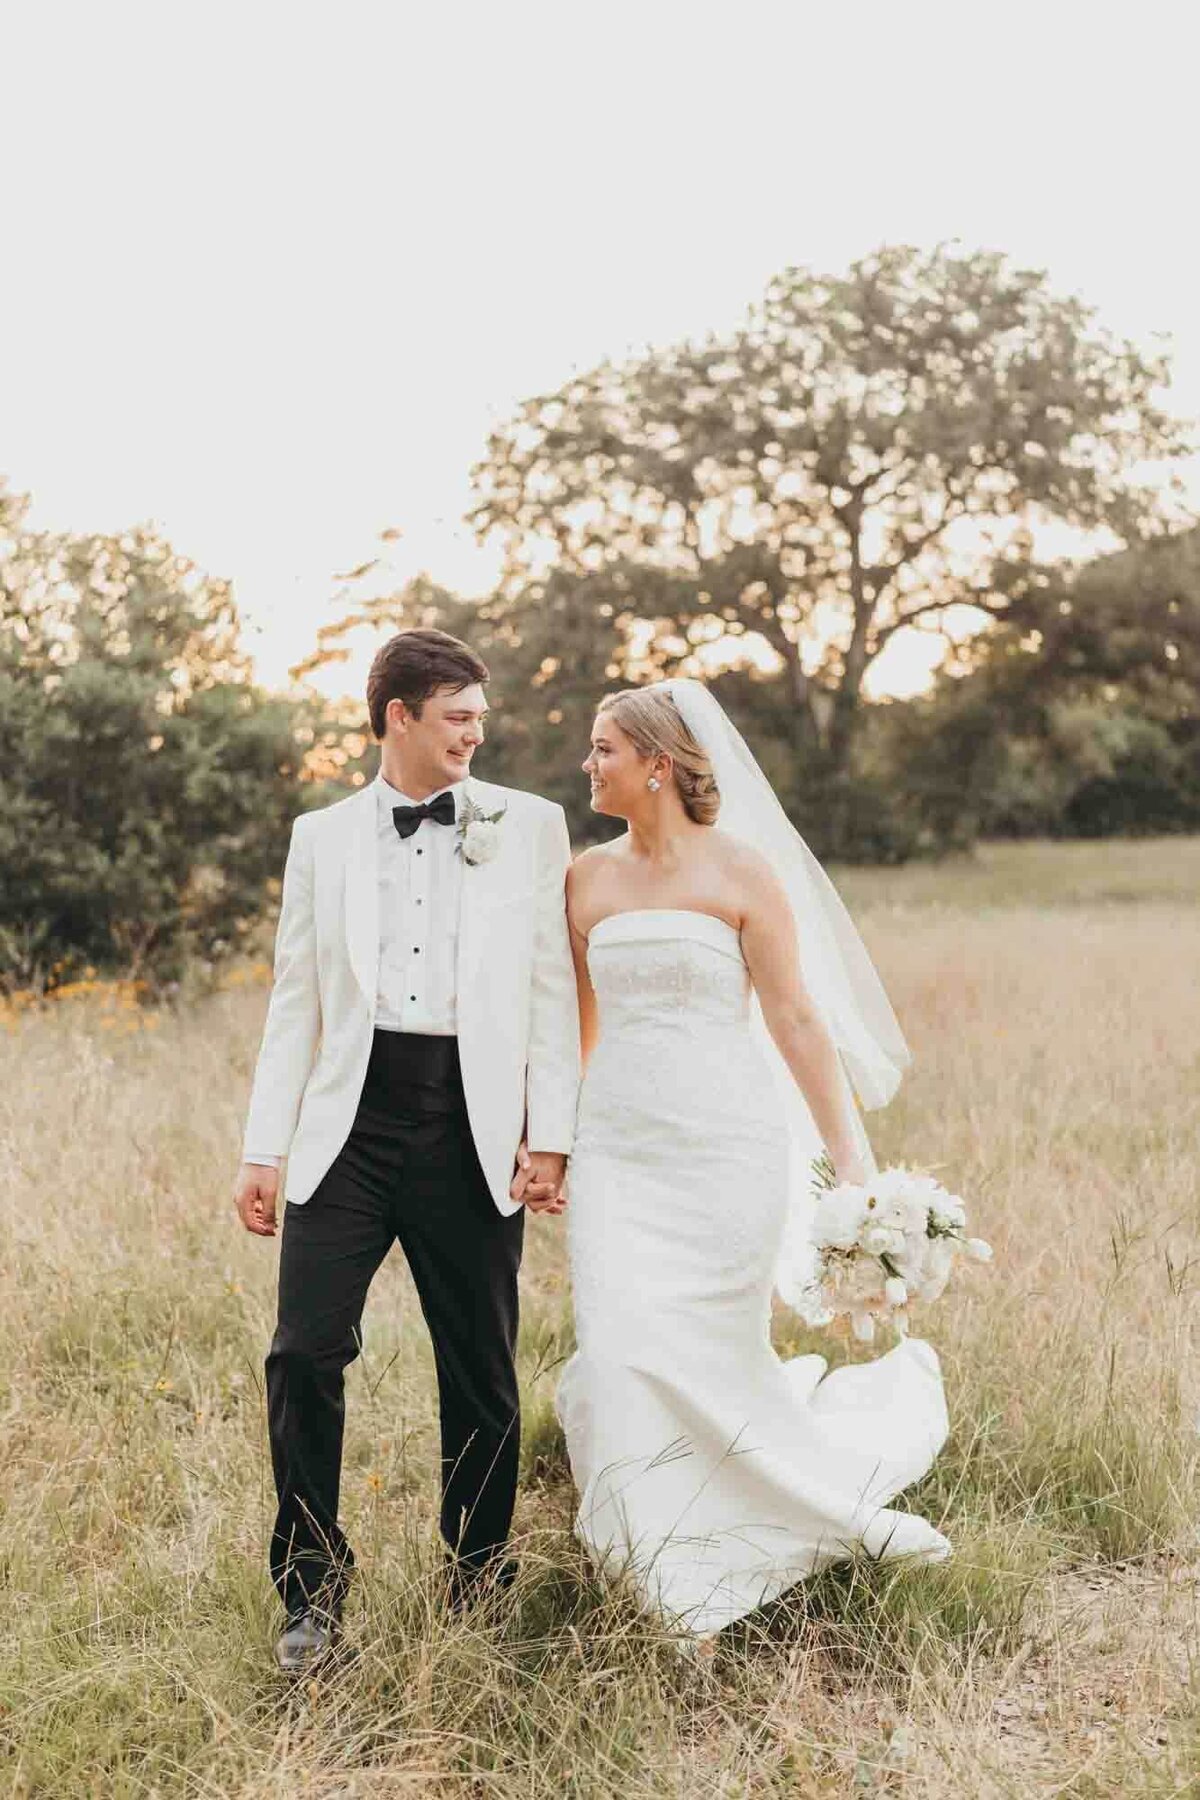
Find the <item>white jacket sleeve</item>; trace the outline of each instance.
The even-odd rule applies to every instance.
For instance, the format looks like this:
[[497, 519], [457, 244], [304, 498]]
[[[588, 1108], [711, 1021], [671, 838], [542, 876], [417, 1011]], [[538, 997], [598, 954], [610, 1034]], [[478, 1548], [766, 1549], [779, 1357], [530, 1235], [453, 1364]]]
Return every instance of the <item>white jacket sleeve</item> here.
[[573, 1144], [581, 1071], [577, 991], [566, 916], [565, 881], [570, 859], [569, 837], [562, 808], [555, 806], [543, 815], [538, 854], [538, 874], [526, 1091], [528, 1148], [569, 1153]]
[[294, 822], [284, 876], [274, 958], [274, 981], [254, 1077], [244, 1140], [243, 1160], [260, 1160], [265, 1156], [286, 1157], [296, 1128], [302, 1096], [312, 1068], [322, 1029], [315, 948], [312, 849], [303, 815]]

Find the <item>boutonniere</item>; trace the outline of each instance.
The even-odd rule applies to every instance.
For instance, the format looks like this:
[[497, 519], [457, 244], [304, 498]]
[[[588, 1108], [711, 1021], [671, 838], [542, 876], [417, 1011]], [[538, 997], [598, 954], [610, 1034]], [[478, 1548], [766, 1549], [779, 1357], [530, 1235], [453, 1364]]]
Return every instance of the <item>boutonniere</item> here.
[[495, 813], [486, 813], [473, 798], [468, 796], [464, 800], [457, 822], [457, 834], [456, 853], [461, 856], [468, 866], [476, 866], [492, 860], [499, 849], [500, 825], [508, 807], [502, 807]]

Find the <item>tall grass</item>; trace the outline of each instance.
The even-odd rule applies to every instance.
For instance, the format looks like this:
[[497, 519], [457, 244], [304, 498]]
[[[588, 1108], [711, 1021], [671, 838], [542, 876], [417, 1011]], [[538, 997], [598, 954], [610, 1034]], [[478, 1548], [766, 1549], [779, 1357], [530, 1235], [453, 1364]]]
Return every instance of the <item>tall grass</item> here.
[[[958, 1554], [945, 1568], [837, 1568], [726, 1634], [712, 1663], [689, 1662], [621, 1593], [600, 1587], [570, 1538], [572, 1500], [552, 1400], [556, 1367], [572, 1341], [561, 1222], [529, 1221], [522, 1358], [526, 1414], [517, 1588], [492, 1610], [454, 1624], [439, 1611], [434, 1585], [436, 1420], [431, 1356], [399, 1257], [377, 1279], [350, 1391], [343, 1511], [362, 1564], [345, 1658], [314, 1681], [284, 1685], [268, 1658], [277, 1615], [262, 1568], [272, 1502], [260, 1370], [272, 1320], [275, 1249], [239, 1232], [227, 1198], [265, 991], [251, 983], [136, 1028], [137, 1014], [98, 991], [10, 1013], [0, 1040], [0, 1597], [0, 1784], [11, 1795], [482, 1796], [834, 1795], [870, 1791], [948, 1795], [1188, 1793], [1196, 1754], [1197, 1287], [1200, 1271], [1200, 932], [1197, 845], [1023, 847], [942, 871], [855, 872], [853, 899], [914, 1046], [916, 1065], [897, 1102], [871, 1125], [881, 1159], [922, 1161], [951, 1175], [998, 1252], [995, 1270], [969, 1273], [927, 1317], [944, 1362], [954, 1428], [948, 1450], [912, 1502], [948, 1530]], [[781, 1313], [780, 1347], [811, 1342]]]

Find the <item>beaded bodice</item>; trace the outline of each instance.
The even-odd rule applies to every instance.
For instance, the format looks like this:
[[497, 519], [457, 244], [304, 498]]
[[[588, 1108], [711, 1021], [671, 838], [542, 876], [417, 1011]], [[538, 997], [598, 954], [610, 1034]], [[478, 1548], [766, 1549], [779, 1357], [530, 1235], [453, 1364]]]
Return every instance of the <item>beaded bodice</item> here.
[[665, 909], [644, 909], [611, 914], [594, 926], [589, 939], [589, 969], [598, 1004], [601, 1042], [635, 1036], [644, 1043], [646, 1034], [693, 1034], [717, 1027], [744, 1028], [748, 1019], [750, 982], [736, 929], [718, 918], [700, 912]]

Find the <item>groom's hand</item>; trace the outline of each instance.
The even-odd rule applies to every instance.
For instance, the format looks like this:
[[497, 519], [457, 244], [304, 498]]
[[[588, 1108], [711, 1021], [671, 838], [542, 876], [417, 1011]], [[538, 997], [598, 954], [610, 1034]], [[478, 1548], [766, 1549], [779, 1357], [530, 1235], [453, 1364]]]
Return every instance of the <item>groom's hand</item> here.
[[528, 1209], [538, 1213], [559, 1214], [566, 1208], [562, 1192], [566, 1163], [565, 1155], [557, 1152], [531, 1151], [523, 1141], [517, 1151], [517, 1166], [510, 1188], [510, 1197], [525, 1204]]
[[276, 1209], [279, 1175], [278, 1169], [261, 1164], [243, 1163], [239, 1172], [234, 1195], [234, 1205], [245, 1229], [255, 1235], [272, 1236], [276, 1231]]

